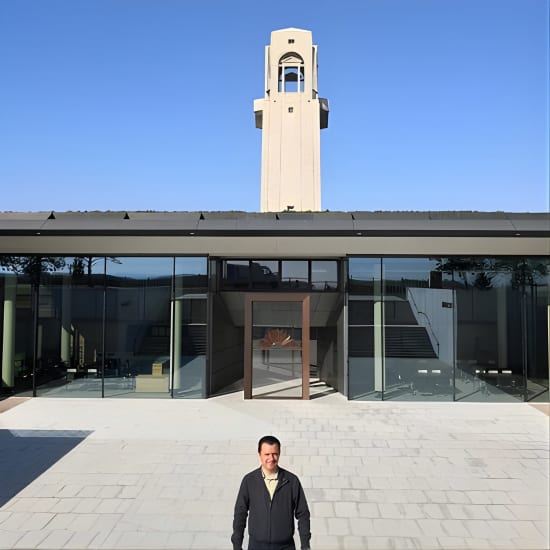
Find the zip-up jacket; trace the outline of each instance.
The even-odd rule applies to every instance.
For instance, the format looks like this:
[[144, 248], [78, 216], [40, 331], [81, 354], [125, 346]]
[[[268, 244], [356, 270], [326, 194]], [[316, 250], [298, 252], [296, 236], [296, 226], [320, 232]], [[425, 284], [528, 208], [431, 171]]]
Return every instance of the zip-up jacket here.
[[310, 549], [310, 514], [304, 492], [298, 477], [290, 472], [279, 467], [278, 472], [278, 484], [271, 499], [260, 467], [244, 476], [237, 496], [234, 513], [233, 532], [231, 539], [234, 550], [241, 550], [248, 516], [248, 529], [250, 548], [294, 548], [293, 536], [295, 528], [294, 517], [298, 522], [298, 529], [302, 550]]

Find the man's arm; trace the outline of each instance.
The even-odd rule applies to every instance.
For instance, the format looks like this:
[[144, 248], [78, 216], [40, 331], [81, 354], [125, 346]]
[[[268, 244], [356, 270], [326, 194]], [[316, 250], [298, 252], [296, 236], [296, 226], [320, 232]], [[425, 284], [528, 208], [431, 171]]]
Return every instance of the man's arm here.
[[249, 501], [248, 488], [244, 478], [243, 478], [237, 497], [234, 510], [233, 531], [231, 538], [234, 550], [242, 550], [244, 535], [244, 531], [246, 524], [249, 506]]
[[298, 522], [298, 529], [302, 550], [310, 550], [310, 540], [311, 536], [310, 529], [310, 513], [304, 491], [300, 483], [298, 481], [298, 492], [296, 500], [295, 515]]

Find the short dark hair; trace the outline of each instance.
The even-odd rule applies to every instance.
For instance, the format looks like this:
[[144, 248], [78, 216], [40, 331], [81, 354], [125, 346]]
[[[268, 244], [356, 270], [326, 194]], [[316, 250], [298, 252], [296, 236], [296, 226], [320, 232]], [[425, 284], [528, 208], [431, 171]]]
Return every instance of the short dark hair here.
[[281, 443], [275, 436], [269, 435], [268, 435], [261, 437], [258, 443], [258, 453], [262, 452], [261, 451], [261, 448], [264, 443], [268, 445], [277, 445], [280, 451], [281, 447]]

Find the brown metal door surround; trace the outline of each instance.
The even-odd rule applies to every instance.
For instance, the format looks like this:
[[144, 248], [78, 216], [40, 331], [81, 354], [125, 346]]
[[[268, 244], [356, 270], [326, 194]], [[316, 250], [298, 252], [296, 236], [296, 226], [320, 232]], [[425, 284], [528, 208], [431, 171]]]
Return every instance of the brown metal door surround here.
[[[253, 347], [252, 335], [253, 329], [253, 306], [254, 302], [301, 302], [302, 306], [301, 343], [302, 365], [302, 385], [301, 400], [309, 400], [310, 356], [309, 342], [310, 338], [310, 298], [308, 294], [296, 293], [279, 293], [275, 294], [259, 293], [250, 293], [245, 295], [244, 321], [244, 399], [252, 399], [253, 375], [252, 346]], [[275, 329], [270, 331], [265, 338], [267, 347], [269, 338], [278, 339], [283, 337], [283, 330]]]

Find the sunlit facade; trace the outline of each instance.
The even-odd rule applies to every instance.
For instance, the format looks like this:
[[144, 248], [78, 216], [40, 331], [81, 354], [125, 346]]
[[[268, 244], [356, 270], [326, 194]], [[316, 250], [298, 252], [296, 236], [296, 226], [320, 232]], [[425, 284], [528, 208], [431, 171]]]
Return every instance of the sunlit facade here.
[[550, 273], [550, 217], [546, 214], [518, 215], [441, 213], [434, 224], [434, 214], [364, 213], [274, 214], [220, 213], [57, 213], [49, 217], [39, 214], [0, 214], [0, 304], [3, 393], [33, 396], [129, 398], [206, 398], [226, 392], [241, 391], [245, 398], [278, 397], [307, 399], [315, 396], [316, 388], [343, 394], [350, 400], [461, 401], [548, 401], [548, 328]]

